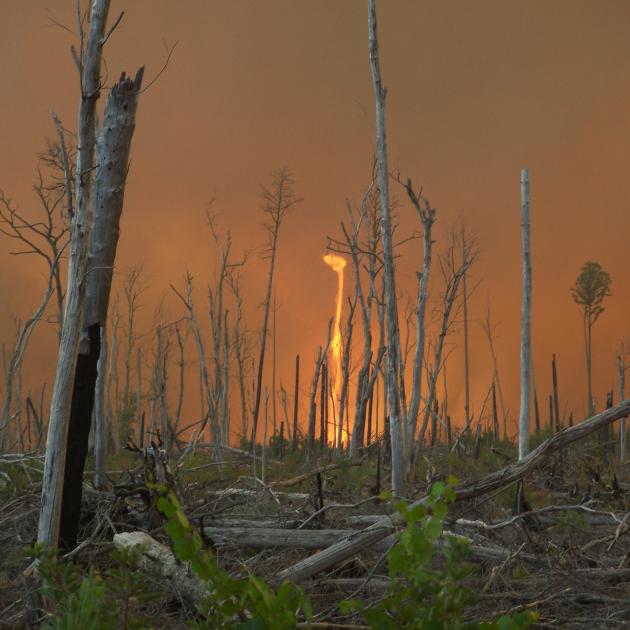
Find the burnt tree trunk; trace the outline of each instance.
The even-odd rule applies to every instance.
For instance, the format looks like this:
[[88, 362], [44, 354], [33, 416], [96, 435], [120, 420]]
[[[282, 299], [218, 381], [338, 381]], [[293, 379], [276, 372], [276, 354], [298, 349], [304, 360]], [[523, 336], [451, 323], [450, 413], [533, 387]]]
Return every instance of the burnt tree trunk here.
[[82, 495], [82, 481], [90, 431], [100, 349], [101, 328], [105, 328], [110, 294], [129, 159], [139, 93], [144, 69], [140, 68], [134, 80], [123, 73], [120, 80], [110, 91], [105, 108], [103, 126], [97, 141], [96, 172], [94, 183], [94, 205], [93, 224], [88, 252], [88, 273], [86, 277], [83, 327], [75, 373], [63, 484], [60, 524], [60, 546], [67, 549], [76, 545]]
[[88, 245], [92, 226], [91, 197], [96, 121], [96, 102], [100, 94], [100, 81], [101, 57], [107, 19], [110, 4], [109, 0], [93, 0], [90, 11], [89, 30], [86, 47], [81, 52], [82, 63], [80, 69], [81, 96], [77, 139], [78, 143], [76, 177], [76, 202], [75, 211], [70, 218], [71, 244], [68, 266], [68, 278], [64, 317], [54, 384], [51, 399], [51, 407], [46, 446], [46, 453], [42, 483], [41, 506], [38, 527], [38, 541], [53, 549], [59, 545], [59, 530], [70, 415], [72, 407], [72, 392], [80, 341], [85, 289], [84, 278], [88, 268]]

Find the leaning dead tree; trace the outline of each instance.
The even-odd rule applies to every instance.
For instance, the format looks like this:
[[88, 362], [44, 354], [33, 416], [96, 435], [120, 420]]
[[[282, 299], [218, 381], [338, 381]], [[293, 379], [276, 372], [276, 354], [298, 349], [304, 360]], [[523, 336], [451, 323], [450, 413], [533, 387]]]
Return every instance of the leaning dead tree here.
[[519, 459], [525, 457], [529, 451], [529, 435], [531, 384], [531, 300], [532, 290], [530, 240], [530, 216], [529, 193], [529, 180], [528, 169], [521, 170], [521, 222], [522, 244], [522, 262], [523, 266], [522, 285], [521, 348], [520, 361], [520, 402], [519, 425]]
[[[78, 530], [82, 492], [82, 481], [93, 408], [102, 330], [106, 324], [120, 222], [138, 99], [144, 68], [139, 69], [134, 79], [123, 74], [110, 91], [105, 106], [102, 128], [95, 139], [95, 100], [101, 92], [100, 65], [102, 47], [109, 34], [104, 32], [109, 4], [106, 0], [94, 0], [91, 8], [88, 44], [79, 58], [82, 80], [82, 96], [79, 120], [77, 174], [77, 203], [72, 228], [72, 248], [68, 281], [68, 294], [49, 427], [38, 539], [53, 548], [60, 543], [66, 548], [75, 545]], [[96, 162], [93, 157], [96, 139]], [[90, 174], [95, 171], [93, 183]]]
[[[630, 398], [572, 427], [567, 428], [549, 438], [523, 458], [477, 481], [454, 488], [457, 501], [482, 496], [500, 488], [504, 488], [512, 483], [521, 479], [540, 464], [545, 457], [559, 451], [617, 420], [630, 414]], [[399, 526], [404, 525], [402, 514], [398, 513], [381, 516], [370, 526], [341, 539], [330, 546], [298, 562], [277, 574], [273, 582], [280, 585], [285, 579], [298, 583], [340, 564], [345, 560], [362, 551], [373, 546], [393, 533]], [[408, 509], [427, 504], [429, 497], [425, 496], [410, 505]]]
[[386, 91], [382, 83], [378, 53], [377, 22], [375, 0], [368, 0], [368, 34], [369, 52], [375, 96], [376, 122], [376, 147], [380, 196], [381, 237], [383, 246], [384, 284], [385, 296], [387, 357], [386, 384], [389, 407], [389, 424], [391, 440], [392, 478], [392, 492], [399, 496], [405, 495], [404, 467], [404, 452], [399, 393], [399, 332], [390, 210], [389, 189], [389, 180], [384, 112]]

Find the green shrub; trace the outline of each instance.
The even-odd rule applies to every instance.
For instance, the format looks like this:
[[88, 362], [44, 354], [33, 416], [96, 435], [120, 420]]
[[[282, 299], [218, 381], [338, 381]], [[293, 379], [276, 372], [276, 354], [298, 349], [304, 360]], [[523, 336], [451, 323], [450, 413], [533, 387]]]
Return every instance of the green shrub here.
[[[533, 619], [533, 615], [526, 613], [503, 617], [493, 622], [468, 623], [463, 620], [464, 607], [472, 599], [462, 585], [462, 580], [472, 571], [465, 561], [468, 555], [468, 542], [463, 538], [443, 535], [443, 526], [448, 510], [447, 505], [455, 496], [452, 484], [437, 482], [433, 486], [426, 506], [418, 505], [410, 509], [404, 502], [397, 503], [397, 508], [407, 524], [398, 542], [388, 554], [391, 584], [384, 598], [374, 606], [355, 600], [342, 603], [342, 610], [359, 612], [371, 627], [386, 630], [404, 628], [428, 630], [493, 629], [508, 630], [526, 628]], [[441, 547], [446, 563], [445, 570], [436, 570], [431, 564], [437, 546]]]
[[114, 551], [111, 555], [112, 566], [102, 575], [95, 569], [91, 567], [85, 575], [81, 567], [71, 562], [60, 561], [54, 554], [44, 551], [41, 545], [28, 549], [28, 553], [39, 560], [39, 572], [44, 583], [40, 591], [49, 609], [49, 616], [43, 627], [49, 630], [125, 630], [146, 628], [145, 619], [133, 613], [134, 604], [154, 600], [158, 595], [150, 590], [144, 574], [133, 569], [138, 559], [138, 552]]
[[284, 583], [275, 591], [259, 578], [250, 575], [247, 579], [235, 579], [219, 567], [212, 553], [205, 549], [198, 531], [189, 523], [174, 492], [165, 486], [157, 485], [151, 488], [158, 493], [157, 507], [167, 518], [165, 529], [171, 539], [175, 556], [181, 561], [189, 562], [193, 573], [207, 584], [208, 593], [198, 605], [199, 617], [191, 626], [198, 629], [205, 628], [219, 629], [226, 628], [283, 630], [296, 627], [299, 618], [304, 617], [308, 622], [312, 613], [310, 605], [300, 589], [288, 583]]

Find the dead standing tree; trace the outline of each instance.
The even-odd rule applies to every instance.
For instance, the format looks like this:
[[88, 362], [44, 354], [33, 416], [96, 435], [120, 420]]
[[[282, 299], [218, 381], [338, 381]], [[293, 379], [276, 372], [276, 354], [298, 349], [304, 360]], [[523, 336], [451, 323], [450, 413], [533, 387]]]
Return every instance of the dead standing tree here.
[[423, 229], [423, 264], [422, 271], [418, 276], [418, 293], [416, 309], [416, 337], [413, 367], [412, 395], [408, 412], [407, 443], [410, 451], [413, 447], [417, 427], [417, 420], [420, 407], [422, 383], [422, 373], [425, 345], [425, 318], [432, 253], [432, 228], [435, 221], [436, 211], [422, 194], [422, 190], [414, 191], [411, 179], [408, 179], [404, 187], [412, 204], [418, 213]]
[[140, 307], [138, 301], [144, 289], [141, 279], [143, 269], [143, 265], [136, 265], [126, 270], [125, 283], [123, 288], [126, 302], [127, 310], [126, 342], [124, 360], [124, 379], [123, 410], [128, 411], [131, 406], [131, 367], [133, 351], [136, 343], [135, 328], [135, 323], [136, 313]]
[[264, 308], [263, 323], [260, 335], [260, 343], [252, 423], [252, 430], [250, 446], [253, 451], [255, 444], [260, 408], [266, 344], [269, 326], [269, 316], [271, 304], [273, 282], [277, 253], [278, 241], [280, 229], [288, 213], [292, 210], [302, 201], [294, 192], [294, 182], [289, 171], [285, 166], [272, 173], [272, 184], [270, 189], [264, 188], [262, 192], [263, 201], [261, 207], [268, 220], [264, 224], [269, 239], [264, 254], [270, 261]]
[[[49, 143], [47, 150], [39, 154], [38, 177], [33, 189], [39, 201], [37, 216], [27, 217], [0, 189], [0, 233], [20, 244], [19, 248], [9, 253], [14, 256], [33, 255], [43, 258], [48, 268], [56, 298], [56, 321], [60, 340], [63, 321], [63, 303], [64, 299], [61, 275], [61, 255], [68, 244], [68, 218], [72, 211], [72, 206], [68, 205], [66, 187], [71, 186], [70, 197], [73, 189], [70, 176], [66, 185], [63, 161], [60, 156], [65, 150], [63, 139], [63, 132], [56, 116], [53, 115], [60, 134], [60, 144]], [[64, 201], [66, 208], [64, 212]]]
[[333, 319], [330, 319], [328, 326], [328, 338], [324, 350], [320, 345], [315, 362], [315, 367], [309, 397], [309, 413], [308, 430], [307, 451], [310, 455], [313, 449], [315, 441], [316, 417], [316, 400], [320, 375], [322, 371], [322, 367], [326, 359], [331, 341]]
[[241, 408], [241, 439], [246, 441], [248, 430], [248, 422], [247, 399], [245, 381], [248, 359], [252, 358], [249, 341], [243, 318], [243, 300], [240, 285], [240, 273], [238, 272], [228, 274], [227, 280], [234, 297], [236, 304], [236, 318], [233, 328], [233, 344], [238, 374], [239, 389]]
[[42, 500], [37, 539], [50, 547], [58, 546], [62, 496], [64, 480], [70, 410], [79, 346], [85, 287], [84, 280], [88, 270], [87, 258], [92, 218], [90, 195], [94, 163], [96, 120], [96, 102], [100, 95], [101, 84], [100, 79], [101, 57], [110, 2], [106, 0], [93, 0], [90, 12], [88, 40], [84, 50], [82, 37], [80, 54], [73, 53], [79, 67], [81, 91], [79, 118], [76, 182], [76, 208], [71, 218], [71, 251], [68, 271], [67, 294], [55, 382], [53, 387], [42, 490]]
[[386, 336], [387, 354], [386, 386], [389, 405], [389, 422], [391, 441], [392, 475], [392, 492], [399, 497], [405, 495], [404, 465], [404, 454], [399, 393], [399, 334], [391, 222], [390, 216], [388, 170], [384, 111], [386, 91], [382, 83], [378, 53], [377, 22], [375, 0], [368, 0], [368, 34], [369, 52], [375, 96], [376, 124], [376, 140], [381, 219], [381, 238], [383, 246], [384, 283], [387, 332]]
[[[442, 298], [442, 320], [435, 346], [433, 364], [427, 368], [428, 394], [418, 437], [413, 450], [412, 466], [416, 460], [420, 451], [423, 447], [429, 421], [434, 413], [438, 377], [443, 367], [445, 343], [446, 339], [455, 319], [454, 312], [461, 282], [464, 275], [477, 258], [477, 252], [473, 241], [466, 239], [460, 244], [455, 233], [453, 233], [450, 247], [446, 254], [440, 258], [440, 264], [445, 286]], [[462, 257], [460, 261], [456, 261], [456, 256], [460, 251]]]
[[220, 446], [221, 442], [216, 403], [207, 368], [205, 347], [198, 320], [194, 310], [192, 276], [188, 273], [185, 280], [186, 284], [186, 296], [182, 295], [175, 287], [171, 285], [172, 289], [175, 293], [182, 301], [188, 312], [189, 319], [198, 353], [202, 388], [205, 395], [206, 413], [199, 428], [197, 436], [197, 441], [201, 438], [209, 419], [211, 434], [211, 443], [216, 461], [220, 460], [221, 456]]
[[[349, 311], [346, 322], [345, 334], [343, 336], [343, 347], [341, 361], [342, 385], [339, 400], [339, 408], [337, 414], [338, 418], [337, 437], [337, 449], [340, 454], [343, 449], [344, 425], [344, 416], [347, 415], [349, 382], [350, 376], [351, 344], [352, 344], [353, 322], [354, 314], [356, 307], [357, 297], [353, 300], [349, 300]], [[350, 428], [348, 425], [344, 435], [350, 437]]]
[[[230, 231], [222, 240], [217, 230], [215, 218], [209, 211], [207, 217], [209, 227], [219, 255], [218, 273], [215, 279], [214, 287], [208, 286], [209, 311], [211, 324], [213, 345], [214, 379], [213, 387], [214, 407], [219, 416], [217, 422], [221, 430], [221, 443], [227, 447], [229, 440], [229, 414], [228, 395], [229, 347], [228, 310], [225, 306], [225, 289], [226, 283], [230, 286], [230, 278], [236, 269], [242, 267], [246, 261], [246, 256], [240, 261], [231, 263], [230, 258], [232, 243]], [[237, 304], [237, 308], [241, 308], [242, 304]], [[241, 312], [238, 316], [243, 317]]]
[[493, 363], [493, 377], [498, 391], [501, 410], [503, 430], [503, 438], [508, 440], [507, 427], [507, 411], [505, 407], [498, 366], [498, 360], [494, 344], [494, 327], [491, 321], [490, 304], [488, 304], [486, 312], [485, 318], [481, 323], [482, 328], [487, 338]]
[[[363, 355], [357, 381], [353, 429], [350, 442], [350, 456], [355, 457], [363, 445], [368, 404], [371, 399], [374, 386], [385, 350], [383, 337], [381, 336], [376, 361], [372, 362], [373, 353], [372, 346], [372, 315], [376, 298], [376, 277], [381, 269], [381, 258], [378, 251], [379, 235], [377, 219], [378, 202], [371, 182], [364, 195], [361, 204], [361, 213], [356, 221], [352, 209], [348, 204], [350, 231], [342, 221], [341, 228], [344, 238], [344, 242], [329, 239], [328, 249], [350, 256], [354, 276], [355, 300], [359, 304], [363, 333]], [[364, 289], [361, 271], [364, 255], [367, 259], [365, 266], [368, 277], [368, 288]], [[362, 226], [365, 234], [365, 243], [360, 242], [359, 235]], [[367, 209], [368, 200], [374, 201], [370, 206], [373, 212]]]
[[82, 332], [76, 369], [68, 436], [68, 452], [66, 461], [61, 518], [61, 535], [66, 547], [74, 545], [76, 541], [82, 493], [82, 481], [91, 424], [97, 374], [96, 368], [100, 355], [100, 340], [105, 334], [116, 252], [119, 237], [125, 187], [129, 168], [129, 160], [139, 94], [145, 69], [141, 67], [134, 78], [127, 77], [124, 72], [110, 91], [105, 106], [102, 128], [98, 136], [96, 151], [96, 171], [93, 190], [93, 223], [89, 245]]
[[11, 410], [14, 388], [14, 379], [19, 372], [24, 354], [33, 331], [44, 312], [53, 292], [53, 278], [54, 274], [51, 270], [47, 289], [40, 305], [29, 319], [23, 325], [18, 324], [16, 339], [6, 370], [5, 379], [5, 393], [0, 420], [0, 452], [5, 451], [10, 445], [9, 436], [10, 432]]
[[[68, 294], [50, 417], [42, 493], [38, 540], [54, 548], [60, 541], [65, 548], [74, 545], [78, 531], [82, 492], [82, 481], [93, 407], [102, 329], [106, 322], [126, 179], [138, 100], [143, 74], [143, 67], [132, 80], [123, 73], [118, 83], [112, 87], [106, 102], [102, 127], [96, 143], [96, 162], [94, 158], [96, 119], [95, 105], [101, 89], [100, 70], [102, 48], [115, 26], [106, 34], [105, 26], [109, 5], [108, 0], [94, 0], [91, 9], [87, 47], [78, 56], [82, 90], [79, 124], [76, 196], [76, 212], [72, 225], [72, 248], [68, 276]], [[95, 170], [94, 184], [90, 173]]]
[[519, 459], [525, 458], [529, 451], [529, 434], [531, 387], [531, 310], [532, 278], [530, 242], [530, 219], [529, 178], [528, 169], [521, 170], [521, 222], [522, 244], [522, 291], [521, 345], [520, 362], [520, 402], [519, 425]]

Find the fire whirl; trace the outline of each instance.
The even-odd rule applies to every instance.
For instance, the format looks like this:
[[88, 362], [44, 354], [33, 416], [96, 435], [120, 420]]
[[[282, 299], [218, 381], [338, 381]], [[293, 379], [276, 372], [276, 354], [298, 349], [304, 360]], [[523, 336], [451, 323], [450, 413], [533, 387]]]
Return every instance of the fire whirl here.
[[[340, 324], [342, 312], [344, 280], [344, 269], [346, 265], [346, 260], [341, 256], [333, 254], [325, 254], [323, 258], [324, 263], [331, 267], [337, 274], [338, 282], [338, 288], [336, 296], [336, 308], [331, 343], [331, 350], [334, 367], [334, 379], [332, 383], [332, 400], [334, 401], [333, 410], [338, 409], [340, 395], [342, 374], [341, 363], [342, 344]], [[343, 433], [344, 441], [347, 440], [347, 432], [344, 428]], [[338, 420], [343, 422], [343, 418]]]

